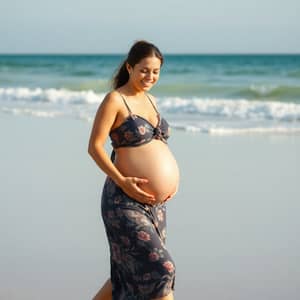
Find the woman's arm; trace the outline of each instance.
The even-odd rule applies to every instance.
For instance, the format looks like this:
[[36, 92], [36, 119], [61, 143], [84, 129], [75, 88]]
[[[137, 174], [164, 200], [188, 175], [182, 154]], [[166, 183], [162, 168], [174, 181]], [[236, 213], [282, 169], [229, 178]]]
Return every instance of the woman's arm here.
[[137, 184], [149, 182], [146, 178], [130, 177], [126, 177], [121, 174], [110, 159], [104, 148], [105, 142], [114, 123], [120, 108], [120, 101], [118, 93], [112, 92], [107, 94], [97, 111], [91, 133], [88, 148], [88, 152], [102, 171], [106, 173], [116, 184], [122, 188], [125, 193], [137, 200], [144, 203], [152, 203], [155, 201], [154, 196], [142, 190]]
[[124, 177], [115, 166], [106, 152], [104, 148], [105, 142], [109, 134], [109, 132], [117, 116], [119, 105], [118, 107], [119, 102], [115, 92], [110, 92], [112, 93], [107, 94], [98, 109], [95, 117], [94, 122], [91, 133], [88, 148], [88, 152], [102, 171], [106, 173], [117, 185], [121, 185], [122, 181], [124, 181]]

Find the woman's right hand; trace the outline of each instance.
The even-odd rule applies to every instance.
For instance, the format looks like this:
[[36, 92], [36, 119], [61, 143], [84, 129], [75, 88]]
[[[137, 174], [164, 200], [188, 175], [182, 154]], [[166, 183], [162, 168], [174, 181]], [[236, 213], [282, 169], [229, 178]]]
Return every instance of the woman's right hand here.
[[155, 199], [154, 195], [152, 195], [142, 190], [139, 186], [139, 184], [144, 184], [149, 182], [148, 179], [141, 178], [135, 177], [124, 177], [124, 178], [120, 184], [119, 183], [120, 187], [126, 194], [139, 202], [150, 205], [154, 204], [156, 200]]

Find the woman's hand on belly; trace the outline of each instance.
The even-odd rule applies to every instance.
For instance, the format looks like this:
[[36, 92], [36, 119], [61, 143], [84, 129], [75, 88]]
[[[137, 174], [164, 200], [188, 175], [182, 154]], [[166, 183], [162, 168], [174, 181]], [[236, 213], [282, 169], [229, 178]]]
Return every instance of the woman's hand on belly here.
[[137, 185], [142, 184], [144, 184], [143, 185], [148, 183], [148, 179], [135, 177], [131, 177], [127, 176], [129, 177], [124, 177], [124, 179], [120, 185], [120, 188], [130, 197], [142, 203], [149, 204], [153, 204], [157, 201], [156, 200], [153, 195], [143, 190]]
[[146, 183], [142, 180], [133, 186], [130, 180], [124, 188], [124, 192], [127, 192], [129, 196], [131, 196], [139, 201], [146, 203], [150, 199], [145, 199], [146, 196], [153, 195], [155, 199], [154, 204], [162, 202], [173, 196], [177, 189], [179, 180], [179, 171], [177, 163], [173, 155], [166, 144], [161, 141], [153, 139], [151, 142], [137, 147], [123, 147], [117, 148], [116, 157], [114, 163], [115, 165], [123, 176], [134, 178], [146, 178]]

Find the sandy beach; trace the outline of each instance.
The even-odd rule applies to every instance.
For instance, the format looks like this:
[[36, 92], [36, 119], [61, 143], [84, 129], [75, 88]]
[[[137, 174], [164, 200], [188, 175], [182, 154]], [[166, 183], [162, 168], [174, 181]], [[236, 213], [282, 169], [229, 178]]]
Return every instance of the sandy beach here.
[[[176, 299], [199, 299], [234, 300], [297, 299], [299, 295], [300, 278], [299, 199], [300, 135], [258, 135], [215, 136], [174, 130], [168, 142], [178, 162], [182, 174], [178, 194], [168, 203], [168, 232], [167, 245], [176, 263], [177, 268]], [[100, 213], [100, 195], [105, 176], [88, 155], [87, 144], [92, 124], [81, 120], [62, 118], [35, 118], [28, 116], [16, 116], [0, 113], [1, 156], [0, 225], [1, 238], [0, 279], [0, 299], [7, 300], [72, 299], [77, 300], [90, 299], [109, 275], [109, 253]], [[111, 149], [108, 140], [107, 151]]]

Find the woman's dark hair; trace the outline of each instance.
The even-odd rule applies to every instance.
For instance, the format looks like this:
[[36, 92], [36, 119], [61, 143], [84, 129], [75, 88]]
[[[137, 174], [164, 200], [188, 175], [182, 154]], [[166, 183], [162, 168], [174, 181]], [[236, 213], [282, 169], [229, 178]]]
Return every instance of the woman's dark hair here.
[[133, 67], [143, 59], [147, 57], [151, 57], [154, 56], [160, 59], [161, 63], [162, 66], [163, 62], [163, 56], [158, 48], [153, 44], [143, 40], [141, 40], [134, 43], [129, 52], [127, 57], [121, 65], [114, 76], [112, 81], [112, 85], [114, 89], [116, 89], [123, 85], [127, 83], [129, 79], [129, 75], [126, 67], [126, 63], [127, 63], [132, 67]]

